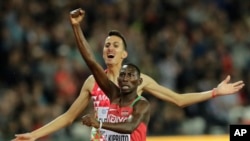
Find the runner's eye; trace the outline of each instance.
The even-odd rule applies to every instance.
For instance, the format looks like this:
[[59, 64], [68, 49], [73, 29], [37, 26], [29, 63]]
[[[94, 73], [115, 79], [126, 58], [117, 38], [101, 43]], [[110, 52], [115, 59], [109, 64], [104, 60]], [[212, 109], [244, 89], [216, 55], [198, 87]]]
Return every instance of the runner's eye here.
[[110, 46], [110, 43], [106, 43], [105, 46], [106, 48]]
[[119, 47], [119, 43], [117, 42], [115, 42], [114, 45], [115, 48], [118, 48]]
[[123, 77], [125, 76], [125, 73], [119, 73], [121, 74], [118, 76]]

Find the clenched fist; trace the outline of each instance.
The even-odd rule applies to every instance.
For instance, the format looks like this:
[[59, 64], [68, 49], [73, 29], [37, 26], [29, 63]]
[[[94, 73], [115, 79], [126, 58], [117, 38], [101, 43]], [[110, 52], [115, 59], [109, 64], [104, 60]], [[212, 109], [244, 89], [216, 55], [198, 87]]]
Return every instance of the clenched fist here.
[[98, 128], [99, 128], [100, 124], [99, 123], [93, 115], [88, 114], [88, 115], [83, 116], [82, 119], [82, 124], [93, 127]]
[[70, 20], [72, 25], [79, 24], [81, 22], [85, 15], [85, 11], [80, 8], [76, 9], [70, 12]]

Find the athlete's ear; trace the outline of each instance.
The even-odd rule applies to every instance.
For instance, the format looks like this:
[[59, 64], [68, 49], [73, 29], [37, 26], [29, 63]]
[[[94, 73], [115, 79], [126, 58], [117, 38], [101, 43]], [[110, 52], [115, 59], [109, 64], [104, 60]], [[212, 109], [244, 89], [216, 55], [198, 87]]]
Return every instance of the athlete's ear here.
[[141, 78], [139, 78], [138, 83], [138, 85], [141, 85], [143, 81], [143, 79]]
[[124, 50], [122, 55], [122, 59], [123, 59], [127, 58], [128, 54], [127, 51]]

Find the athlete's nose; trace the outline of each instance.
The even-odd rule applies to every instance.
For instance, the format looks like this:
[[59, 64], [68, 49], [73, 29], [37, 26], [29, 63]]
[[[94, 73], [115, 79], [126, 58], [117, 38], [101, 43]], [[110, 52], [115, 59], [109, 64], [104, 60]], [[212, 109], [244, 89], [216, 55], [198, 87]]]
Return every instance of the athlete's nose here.
[[113, 50], [115, 48], [114, 45], [111, 44], [108, 48], [108, 50]]

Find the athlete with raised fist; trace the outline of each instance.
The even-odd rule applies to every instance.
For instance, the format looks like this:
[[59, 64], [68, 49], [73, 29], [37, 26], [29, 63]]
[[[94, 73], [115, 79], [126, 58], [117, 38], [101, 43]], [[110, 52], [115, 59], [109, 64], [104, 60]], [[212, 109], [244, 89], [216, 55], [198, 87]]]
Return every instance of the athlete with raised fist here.
[[[64, 113], [58, 117], [42, 127], [28, 133], [20, 134], [16, 134], [14, 141], [33, 141], [50, 134], [55, 132], [65, 127], [70, 125], [85, 109], [92, 98], [96, 104], [95, 107], [97, 113], [97, 117], [105, 119], [106, 114], [100, 114], [100, 111], [107, 110], [110, 104], [108, 97], [102, 92], [96, 82], [94, 77], [92, 75], [87, 78], [83, 84], [80, 94], [68, 110]], [[230, 76], [228, 76], [219, 84], [212, 90], [201, 92], [181, 94], [175, 92], [166, 87], [160, 85], [149, 76], [141, 73], [142, 83], [138, 86], [137, 90], [137, 94], [141, 95], [143, 91], [145, 91], [164, 101], [174, 103], [180, 107], [184, 107], [204, 101], [212, 98], [218, 96], [222, 96], [236, 93], [241, 90], [244, 85], [243, 81], [238, 81], [230, 84]], [[126, 46], [126, 42], [123, 36], [111, 35], [107, 35], [103, 49], [103, 58], [106, 64], [107, 68], [105, 70], [108, 79], [118, 86], [117, 80], [123, 61], [127, 56]], [[70, 20], [76, 39], [79, 51], [83, 53], [83, 48], [89, 45], [85, 38], [82, 32], [80, 24], [84, 18], [85, 12], [81, 9], [77, 9], [69, 13]]]

